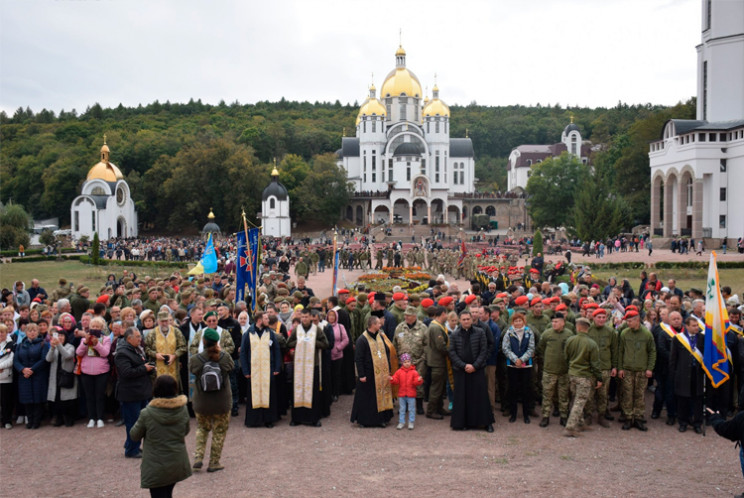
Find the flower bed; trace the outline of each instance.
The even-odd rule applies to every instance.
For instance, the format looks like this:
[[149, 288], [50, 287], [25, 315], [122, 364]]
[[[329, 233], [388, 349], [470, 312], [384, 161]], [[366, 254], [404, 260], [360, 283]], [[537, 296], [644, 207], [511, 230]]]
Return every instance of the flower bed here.
[[381, 292], [391, 292], [394, 287], [399, 287], [403, 290], [409, 292], [420, 292], [428, 288], [428, 283], [432, 276], [426, 272], [422, 272], [420, 267], [384, 267], [382, 272], [368, 273], [359, 277], [352, 287], [357, 288], [361, 283], [368, 291]]

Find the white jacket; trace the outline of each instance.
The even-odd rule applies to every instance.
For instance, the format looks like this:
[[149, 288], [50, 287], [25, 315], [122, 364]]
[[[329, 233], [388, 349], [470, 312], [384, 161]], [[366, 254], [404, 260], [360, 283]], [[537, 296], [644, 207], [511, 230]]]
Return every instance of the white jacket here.
[[7, 337], [6, 340], [0, 343], [0, 352], [5, 353], [0, 359], [0, 376], [0, 383], [12, 383], [13, 375], [13, 364], [14, 352], [6, 352], [14, 342]]

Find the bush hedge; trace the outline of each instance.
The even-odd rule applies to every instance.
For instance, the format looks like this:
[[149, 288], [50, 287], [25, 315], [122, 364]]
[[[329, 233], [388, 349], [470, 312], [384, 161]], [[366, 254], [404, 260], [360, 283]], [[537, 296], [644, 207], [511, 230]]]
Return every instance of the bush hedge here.
[[[121, 266], [144, 267], [165, 267], [184, 268], [196, 263], [183, 262], [161, 261], [144, 261], [122, 260], [100, 259], [98, 265], [101, 266]], [[93, 264], [91, 256], [79, 256], [80, 262], [86, 264]]]
[[[18, 249], [13, 249], [11, 250], [4, 250], [0, 251], [0, 256], [5, 257], [18, 257]], [[28, 249], [24, 251], [27, 256], [32, 255], [43, 255], [43, 251], [40, 247], [35, 249]], [[64, 254], [66, 253], [72, 253], [79, 252], [74, 248], [62, 248], [57, 251]]]
[[46, 261], [55, 261], [59, 259], [70, 261], [78, 260], [85, 256], [75, 255], [65, 255], [53, 256], [36, 255], [32, 256], [28, 256], [21, 258], [13, 258], [12, 263], [26, 263]]

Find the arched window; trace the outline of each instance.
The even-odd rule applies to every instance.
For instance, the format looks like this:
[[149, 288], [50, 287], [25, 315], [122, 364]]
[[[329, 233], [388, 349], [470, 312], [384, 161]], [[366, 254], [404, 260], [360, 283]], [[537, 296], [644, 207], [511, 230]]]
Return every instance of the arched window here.
[[577, 137], [574, 133], [571, 138], [571, 153], [574, 155], [578, 155], [577, 150]]
[[271, 209], [275, 209], [275, 205], [276, 205], [274, 196], [269, 199], [269, 208]]

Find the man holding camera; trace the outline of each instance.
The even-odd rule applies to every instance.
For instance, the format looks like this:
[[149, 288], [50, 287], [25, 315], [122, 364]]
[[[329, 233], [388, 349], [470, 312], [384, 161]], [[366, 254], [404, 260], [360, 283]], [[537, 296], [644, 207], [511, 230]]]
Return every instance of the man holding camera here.
[[187, 344], [180, 330], [171, 325], [171, 315], [165, 310], [157, 313], [158, 326], [151, 332], [146, 335], [144, 348], [148, 358], [155, 361], [157, 377], [166, 373], [179, 380], [180, 385], [180, 358], [187, 350]]

